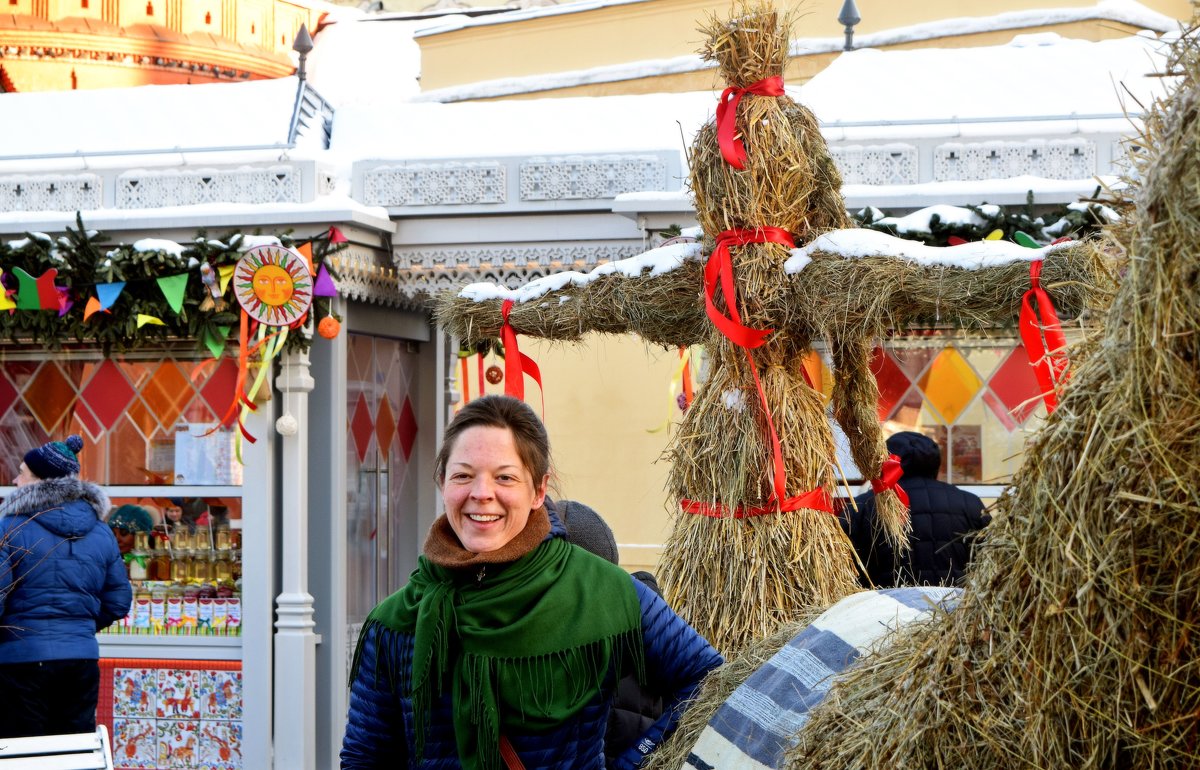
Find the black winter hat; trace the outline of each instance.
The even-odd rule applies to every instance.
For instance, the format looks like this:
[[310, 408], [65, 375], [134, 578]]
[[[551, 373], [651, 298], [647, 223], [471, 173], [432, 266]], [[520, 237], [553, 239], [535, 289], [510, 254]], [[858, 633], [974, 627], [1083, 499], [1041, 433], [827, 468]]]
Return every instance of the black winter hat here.
[[615, 564], [619, 564], [619, 556], [615, 536], [608, 524], [591, 508], [579, 502], [567, 500], [559, 500], [553, 503], [567, 531], [569, 541]]
[[941, 452], [937, 443], [926, 435], [911, 431], [903, 431], [895, 434], [888, 438], [886, 442], [889, 453], [899, 456], [904, 477], [919, 477], [936, 478], [940, 469], [941, 461]]
[[23, 459], [27, 469], [40, 479], [54, 479], [79, 474], [80, 468], [77, 456], [83, 445], [82, 437], [73, 433], [63, 441], [49, 442], [26, 453]]

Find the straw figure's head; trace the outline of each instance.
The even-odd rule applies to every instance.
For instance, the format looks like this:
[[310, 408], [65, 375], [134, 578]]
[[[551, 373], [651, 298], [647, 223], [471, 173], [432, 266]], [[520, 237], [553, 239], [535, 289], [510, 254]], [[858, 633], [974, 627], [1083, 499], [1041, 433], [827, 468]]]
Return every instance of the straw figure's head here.
[[[800, 244], [826, 230], [850, 226], [841, 195], [841, 177], [831, 158], [814, 114], [785, 95], [773, 96], [747, 92], [735, 108], [735, 132], [747, 154], [741, 171], [722, 157], [715, 120], [702, 127], [696, 138], [691, 153], [691, 183], [701, 227], [711, 236], [728, 229], [772, 226], [789, 230]], [[787, 14], [761, 3], [745, 3], [729, 21], [713, 17], [699, 30], [707, 36], [704, 58], [718, 61], [725, 87], [746, 88], [766, 78], [781, 76], [788, 52], [792, 20]]]

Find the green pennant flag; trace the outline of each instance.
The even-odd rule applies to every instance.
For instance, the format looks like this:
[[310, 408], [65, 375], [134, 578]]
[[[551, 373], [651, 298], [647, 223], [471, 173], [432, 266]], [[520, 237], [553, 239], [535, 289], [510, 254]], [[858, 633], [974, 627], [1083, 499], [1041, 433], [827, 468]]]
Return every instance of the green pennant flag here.
[[219, 359], [223, 353], [225, 346], [225, 341], [228, 337], [231, 326], [218, 326], [217, 329], [219, 336], [215, 335], [210, 329], [206, 329], [204, 343], [214, 359]]
[[187, 272], [175, 275], [163, 277], [156, 279], [159, 287], [163, 293], [173, 311], [177, 313], [181, 310], [188, 277]]

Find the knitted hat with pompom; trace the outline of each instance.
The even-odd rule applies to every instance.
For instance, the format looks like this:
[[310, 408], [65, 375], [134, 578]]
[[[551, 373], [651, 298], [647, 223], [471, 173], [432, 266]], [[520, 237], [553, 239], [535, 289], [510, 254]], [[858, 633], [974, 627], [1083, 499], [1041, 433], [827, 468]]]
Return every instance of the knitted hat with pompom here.
[[83, 445], [82, 437], [74, 433], [62, 441], [53, 441], [31, 450], [24, 455], [24, 463], [31, 472], [40, 479], [53, 479], [76, 475], [80, 472], [80, 465], [77, 456]]

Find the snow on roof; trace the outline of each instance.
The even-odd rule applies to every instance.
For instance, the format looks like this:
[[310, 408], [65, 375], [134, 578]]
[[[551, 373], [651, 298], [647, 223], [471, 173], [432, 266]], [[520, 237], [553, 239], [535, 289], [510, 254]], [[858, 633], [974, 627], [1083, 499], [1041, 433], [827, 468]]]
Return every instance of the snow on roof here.
[[697, 129], [715, 112], [716, 100], [711, 92], [443, 104], [437, 103], [384, 103], [356, 105], [338, 110], [334, 126], [334, 148], [356, 153], [360, 158], [394, 158], [415, 159], [510, 156], [575, 153], [587, 154], [661, 150], [683, 151]]
[[1068, 121], [1089, 116], [1105, 116], [1122, 122], [1125, 109], [1137, 112], [1164, 92], [1163, 78], [1156, 76], [1163, 68], [1168, 43], [1150, 33], [1096, 42], [1064, 38], [1054, 33], [1018, 35], [1007, 45], [972, 48], [893, 50], [862, 49], [844, 53], [800, 89], [798, 98], [814, 110], [827, 129], [842, 124], [866, 123], [877, 126], [921, 122], [989, 120], [1014, 122], [1041, 121], [1057, 116]]
[[13, 157], [73, 153], [113, 153], [164, 149], [286, 144], [298, 83], [295, 77], [224, 84], [158, 85], [109, 89], [12, 93], [0, 94], [0, 164]]

